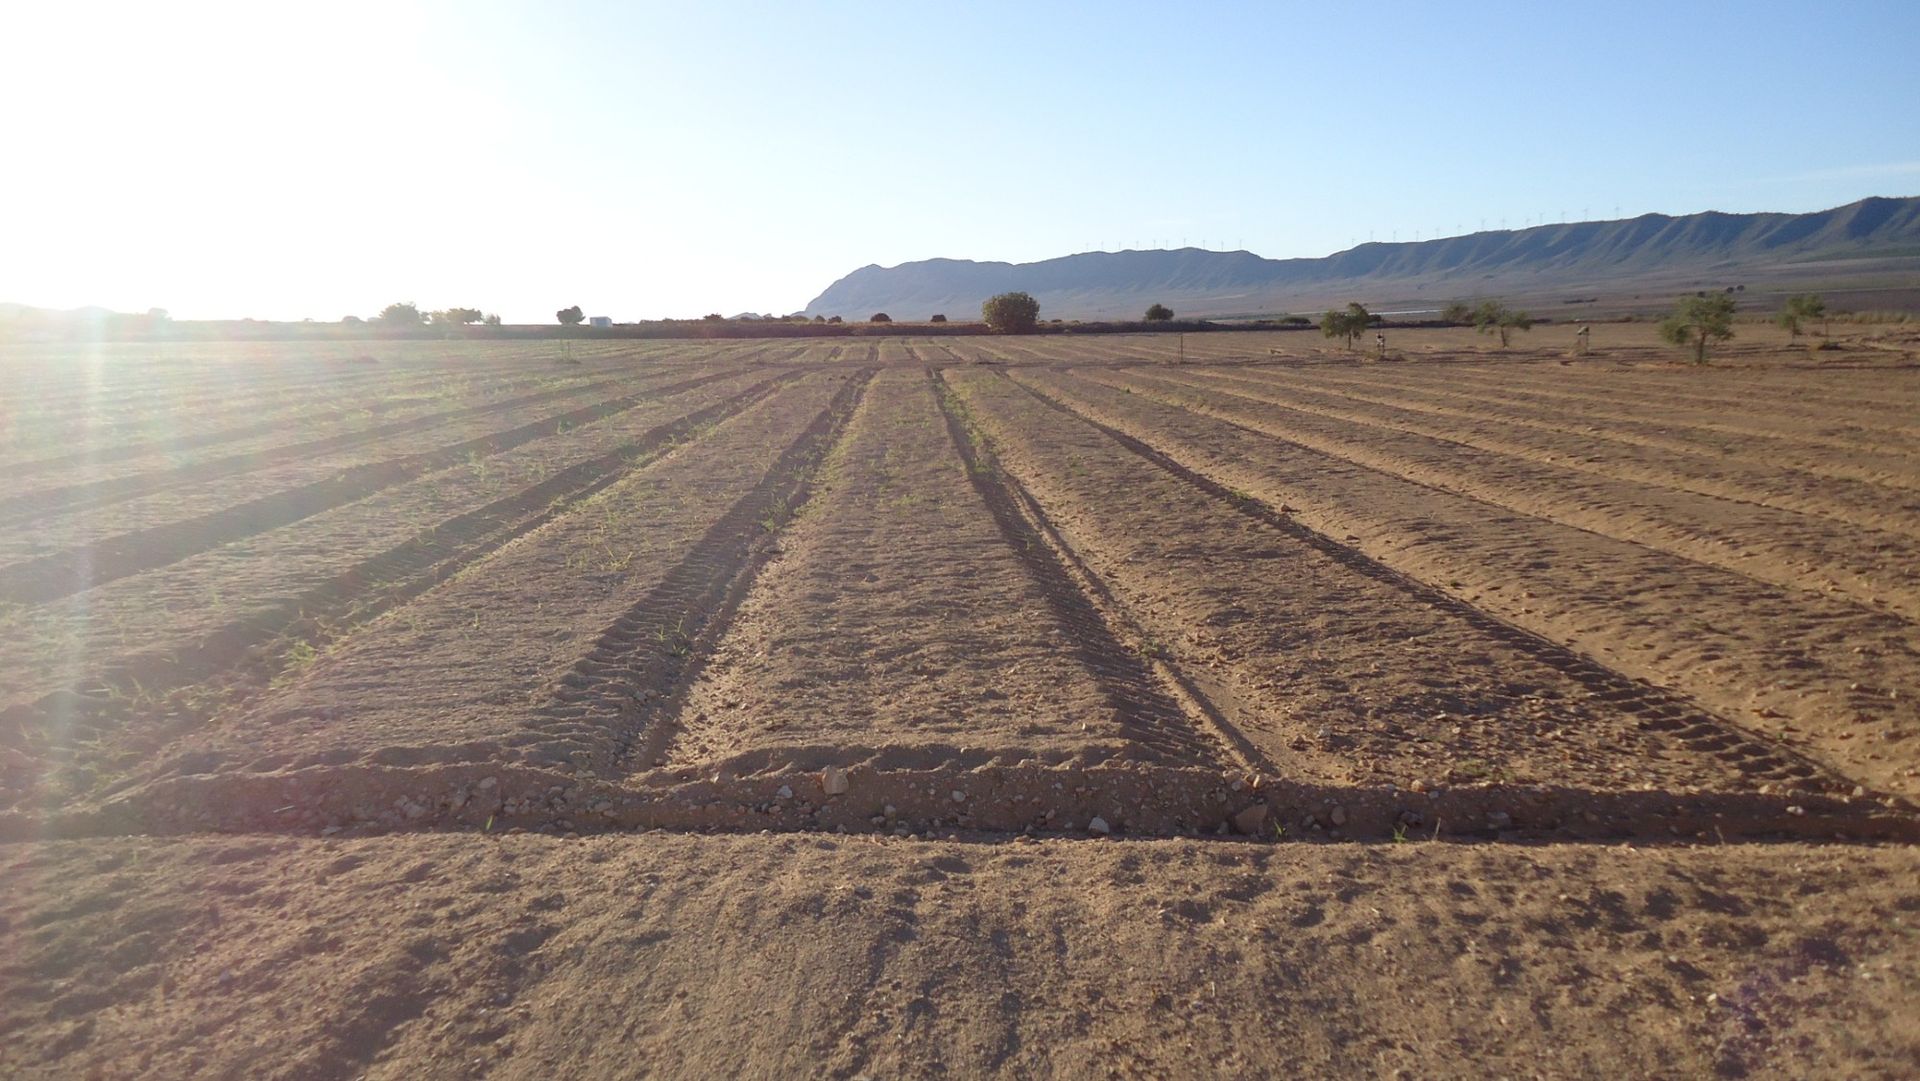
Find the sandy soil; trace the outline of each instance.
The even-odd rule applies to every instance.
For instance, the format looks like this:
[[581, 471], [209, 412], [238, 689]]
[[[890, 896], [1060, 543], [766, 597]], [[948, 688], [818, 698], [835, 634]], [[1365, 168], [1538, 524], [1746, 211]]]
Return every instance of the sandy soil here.
[[820, 770], [826, 766], [965, 770], [1030, 762], [1091, 764], [1117, 758], [1215, 765], [1212, 750], [1164, 696], [1151, 692], [1152, 677], [1064, 596], [1072, 587], [1043, 565], [1036, 573], [1001, 532], [1020, 524], [996, 521], [950, 437], [931, 378], [921, 371], [895, 368], [877, 377], [827, 473], [829, 486], [782, 542], [786, 552], [756, 586], [695, 687], [659, 754], [670, 767]]
[[1910, 849], [1764, 846], [1640, 850], [1583, 846], [1267, 846], [1219, 842], [907, 841], [810, 835], [710, 837], [655, 834], [584, 839], [415, 835], [332, 841], [266, 837], [0, 845], [0, 1071], [15, 1077], [768, 1077], [1039, 1076], [1910, 1077], [1920, 1056], [1920, 872]]
[[1750, 327], [1706, 369], [1677, 364], [1645, 326], [1598, 326], [1595, 357], [1571, 363], [1550, 327], [1501, 350], [1466, 331], [1395, 334], [1396, 363], [1364, 363], [1313, 333], [646, 343], [559, 343], [385, 343], [371, 364], [331, 345], [36, 351], [0, 366], [0, 1072], [8, 1076], [1406, 1076], [1912, 1076], [1919, 1072], [1920, 720], [1920, 338], [1892, 328], [1850, 327], [1824, 352]]

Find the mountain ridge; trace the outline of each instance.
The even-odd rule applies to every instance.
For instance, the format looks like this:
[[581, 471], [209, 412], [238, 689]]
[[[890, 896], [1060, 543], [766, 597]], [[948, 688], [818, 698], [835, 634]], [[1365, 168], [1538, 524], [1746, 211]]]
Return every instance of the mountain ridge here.
[[1868, 256], [1911, 257], [1920, 269], [1920, 197], [1871, 197], [1817, 212], [1732, 214], [1712, 210], [1677, 216], [1650, 213], [1627, 219], [1552, 224], [1411, 242], [1369, 242], [1320, 258], [1268, 259], [1246, 251], [1218, 252], [1192, 248], [1081, 253], [1023, 264], [936, 258], [883, 267], [872, 263], [841, 277], [806, 306], [805, 314], [857, 317], [884, 310], [898, 318], [922, 318], [932, 312], [969, 315], [994, 293], [1017, 290], [1034, 294], [1050, 317], [1109, 317], [1126, 314], [1156, 300], [1174, 303], [1183, 315], [1217, 315], [1233, 311], [1274, 310], [1288, 300], [1312, 298], [1334, 287], [1459, 284], [1464, 294], [1485, 285], [1595, 283], [1682, 270], [1726, 269]]

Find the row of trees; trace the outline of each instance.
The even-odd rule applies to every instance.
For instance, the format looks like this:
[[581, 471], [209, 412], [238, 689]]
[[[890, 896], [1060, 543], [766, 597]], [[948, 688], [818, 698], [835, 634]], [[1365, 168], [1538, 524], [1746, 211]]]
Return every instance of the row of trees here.
[[[1695, 363], [1705, 364], [1708, 344], [1733, 338], [1734, 297], [1726, 292], [1682, 297], [1657, 329], [1664, 340], [1693, 350]], [[1535, 322], [1528, 312], [1512, 309], [1496, 299], [1472, 305], [1456, 300], [1441, 311], [1441, 320], [1458, 325], [1473, 325], [1480, 334], [1497, 334], [1502, 349], [1507, 348], [1512, 331], [1529, 331]], [[410, 301], [389, 304], [373, 321], [389, 326], [417, 327], [425, 323], [448, 327], [474, 324], [499, 325], [501, 317], [472, 308], [457, 307], [423, 313]], [[982, 319], [995, 333], [1031, 333], [1038, 324], [1040, 303], [1027, 292], [1010, 292], [994, 296], [982, 304]], [[1343, 338], [1347, 349], [1352, 350], [1358, 337], [1379, 319], [1360, 304], [1352, 301], [1343, 309], [1327, 309], [1319, 324], [1326, 338]], [[1824, 299], [1816, 293], [1790, 296], [1775, 321], [1797, 339], [1806, 323], [1828, 320]], [[554, 313], [561, 324], [575, 327], [586, 318], [577, 304]], [[1143, 315], [1148, 323], [1173, 320], [1174, 311], [1156, 302]], [[870, 323], [892, 323], [891, 317], [883, 312], [871, 315]], [[842, 323], [841, 316], [813, 317], [813, 322]], [[930, 322], [946, 323], [945, 314], [934, 314]], [[722, 321], [717, 313], [704, 317], [709, 321]]]
[[[1734, 297], [1726, 292], [1681, 297], [1673, 310], [1659, 325], [1659, 332], [1664, 340], [1693, 350], [1695, 364], [1705, 364], [1709, 343], [1731, 339], [1734, 335], [1733, 325], [1736, 303]], [[1825, 333], [1828, 313], [1823, 297], [1817, 294], [1803, 294], [1789, 297], [1775, 319], [1776, 324], [1789, 331], [1790, 339], [1797, 339], [1808, 322], [1821, 321]]]
[[[436, 326], [450, 327], [481, 323], [496, 326], [502, 322], [497, 314], [483, 313], [478, 309], [457, 307], [423, 313], [413, 302], [396, 302], [385, 307], [373, 320], [381, 325], [412, 328], [429, 323]], [[345, 321], [359, 322], [358, 318], [349, 316]]]

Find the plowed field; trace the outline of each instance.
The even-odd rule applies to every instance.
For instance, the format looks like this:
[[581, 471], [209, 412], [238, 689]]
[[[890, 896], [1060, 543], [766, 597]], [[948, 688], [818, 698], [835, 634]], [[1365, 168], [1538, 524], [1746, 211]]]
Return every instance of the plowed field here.
[[1912, 1076], [1920, 1062], [1920, 365], [1885, 347], [1850, 367], [1751, 346], [1706, 369], [1625, 345], [1576, 362], [1521, 348], [1496, 353], [1464, 331], [1401, 363], [1358, 363], [1301, 334], [659, 343], [373, 343], [378, 359], [323, 345], [37, 348], [0, 360], [0, 1064], [9, 1076], [928, 1075], [1182, 1076], [1195, 1073]]

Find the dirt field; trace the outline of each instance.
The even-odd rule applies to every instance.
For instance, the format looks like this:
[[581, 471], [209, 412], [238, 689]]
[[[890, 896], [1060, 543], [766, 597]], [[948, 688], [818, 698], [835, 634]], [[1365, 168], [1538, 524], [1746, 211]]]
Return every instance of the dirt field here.
[[1707, 369], [1683, 366], [1641, 326], [1600, 326], [1589, 357], [1568, 358], [1570, 327], [1540, 328], [1503, 351], [1467, 330], [1394, 334], [1387, 362], [1360, 361], [1314, 334], [675, 342], [60, 347], [0, 357], [0, 1072], [12, 1076], [1272, 1076], [1914, 1076], [1920, 1065], [1920, 335], [1904, 328], [1836, 327], [1836, 350], [1750, 327]]

